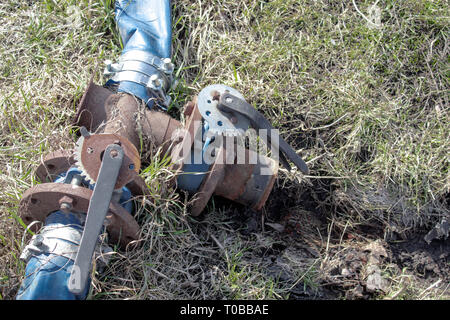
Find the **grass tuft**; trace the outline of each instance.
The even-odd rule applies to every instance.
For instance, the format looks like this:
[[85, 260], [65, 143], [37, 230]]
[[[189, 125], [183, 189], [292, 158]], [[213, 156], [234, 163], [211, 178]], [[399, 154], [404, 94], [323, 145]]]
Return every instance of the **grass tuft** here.
[[[450, 134], [449, 129], [449, 65], [448, 54], [449, 10], [446, 1], [389, 0], [369, 1], [298, 0], [250, 1], [172, 1], [173, 53], [179, 84], [172, 94], [171, 115], [179, 119], [181, 107], [204, 87], [214, 83], [226, 84], [239, 90], [249, 102], [260, 110], [308, 163], [312, 175], [307, 176], [281, 169], [276, 185], [262, 216], [217, 199], [209, 203], [208, 213], [199, 220], [188, 216], [186, 198], [164, 183], [172, 175], [165, 162], [154, 159], [142, 172], [155, 200], [137, 199], [136, 217], [142, 227], [140, 249], [113, 253], [110, 265], [93, 279], [92, 299], [271, 299], [336, 297], [335, 287], [357, 289], [355, 282], [342, 282], [331, 273], [347, 256], [375, 237], [401, 241], [413, 233], [427, 231], [443, 218], [448, 216]], [[112, 0], [90, 1], [11, 1], [0, 3], [0, 151], [0, 294], [2, 299], [13, 299], [23, 278], [24, 266], [17, 258], [30, 235], [24, 234], [23, 222], [18, 218], [17, 205], [24, 191], [36, 183], [32, 175], [42, 156], [52, 151], [74, 147], [76, 129], [69, 124], [78, 102], [92, 75], [96, 83], [102, 84], [103, 61], [118, 59], [122, 45], [115, 25]], [[416, 286], [408, 277], [422, 277], [409, 269], [403, 273], [386, 267], [383, 271], [391, 278], [391, 288], [385, 298], [448, 298], [448, 274], [431, 283]], [[265, 222], [275, 223], [282, 232], [273, 229]], [[376, 230], [370, 234], [361, 230]]]

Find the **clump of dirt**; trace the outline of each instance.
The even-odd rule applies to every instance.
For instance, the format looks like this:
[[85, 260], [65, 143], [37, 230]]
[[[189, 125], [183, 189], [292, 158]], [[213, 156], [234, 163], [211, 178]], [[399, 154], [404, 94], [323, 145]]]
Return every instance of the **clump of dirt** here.
[[417, 235], [417, 236], [407, 241], [389, 244], [389, 249], [391, 253], [393, 262], [401, 269], [406, 268], [415, 274], [420, 281], [429, 282], [433, 282], [439, 279], [448, 282], [450, 281], [450, 266], [449, 262], [450, 248], [450, 240], [435, 240], [428, 245], [424, 240], [424, 235]]
[[[307, 211], [303, 206], [293, 203], [286, 192], [280, 191], [276, 198], [271, 200], [268, 207], [272, 213], [264, 226], [278, 234], [282, 250], [272, 250], [269, 255], [273, 262], [268, 271], [274, 274], [278, 272], [281, 281], [293, 281], [296, 266], [291, 264], [288, 269], [283, 261], [287, 253], [293, 253], [305, 261], [304, 265], [296, 265], [308, 279], [301, 279], [290, 289], [289, 299], [365, 299], [390, 298], [401, 276], [406, 274], [412, 277], [416, 292], [420, 292], [436, 283], [450, 283], [450, 267], [449, 263], [450, 241], [435, 240], [429, 245], [424, 239], [424, 234], [416, 234], [403, 241], [384, 241], [382, 227], [371, 224], [359, 224], [344, 230], [335, 224], [343, 223], [338, 217], [328, 214], [322, 208], [313, 205], [313, 199], [309, 204]], [[305, 266], [315, 264], [313, 273], [309, 272]]]
[[388, 260], [389, 253], [384, 242], [378, 240], [367, 243], [347, 243], [340, 245], [335, 245], [330, 248], [328, 253], [322, 264], [323, 270], [322, 281], [322, 285], [340, 292], [346, 299], [366, 299], [378, 293], [387, 293], [389, 286], [389, 281], [383, 275], [382, 269]]

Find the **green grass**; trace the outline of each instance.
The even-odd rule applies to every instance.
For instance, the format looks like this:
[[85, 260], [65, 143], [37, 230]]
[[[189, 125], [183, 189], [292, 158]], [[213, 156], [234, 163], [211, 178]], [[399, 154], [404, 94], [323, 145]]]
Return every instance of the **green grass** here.
[[[269, 221], [275, 211], [290, 212], [304, 205], [300, 198], [306, 194], [312, 202], [311, 215], [324, 215], [332, 225], [324, 228], [342, 235], [362, 225], [379, 225], [387, 239], [396, 233], [426, 231], [448, 214], [450, 136], [449, 131], [449, 61], [448, 57], [449, 7], [445, 1], [379, 0], [381, 26], [377, 28], [366, 21], [372, 1], [296, 0], [252, 1], [193, 1], [173, 0], [173, 53], [179, 85], [172, 93], [171, 115], [179, 119], [183, 104], [209, 84], [222, 83], [236, 88], [263, 113], [308, 163], [312, 175], [305, 176], [282, 169], [264, 215]], [[13, 299], [23, 275], [23, 265], [18, 260], [24, 228], [18, 216], [17, 207], [22, 194], [35, 183], [32, 174], [42, 156], [54, 150], [72, 148], [75, 141], [75, 128], [70, 124], [78, 102], [91, 76], [102, 85], [103, 60], [117, 59], [121, 51], [121, 43], [114, 21], [112, 0], [90, 1], [56, 1], [28, 2], [12, 0], [0, 4], [0, 186], [0, 235], [0, 292], [3, 299]], [[90, 297], [94, 299], [127, 298], [135, 299], [226, 298], [280, 299], [289, 297], [289, 289], [300, 279], [306, 290], [320, 288], [321, 270], [317, 263], [323, 256], [296, 261], [281, 253], [281, 269], [291, 277], [288, 281], [266, 271], [271, 264], [260, 257], [261, 250], [269, 250], [276, 241], [290, 241], [271, 230], [243, 236], [231, 206], [212, 202], [203, 221], [188, 217], [186, 200], [164, 183], [171, 174], [165, 161], [154, 160], [142, 173], [157, 200], [153, 203], [141, 198], [137, 218], [142, 226], [143, 247], [135, 252], [118, 252], [105, 272], [96, 276]], [[434, 289], [418, 288], [404, 291], [407, 297], [429, 298]], [[280, 190], [290, 195], [290, 202], [280, 209], [273, 206]], [[327, 238], [329, 233], [311, 228], [310, 236]]]

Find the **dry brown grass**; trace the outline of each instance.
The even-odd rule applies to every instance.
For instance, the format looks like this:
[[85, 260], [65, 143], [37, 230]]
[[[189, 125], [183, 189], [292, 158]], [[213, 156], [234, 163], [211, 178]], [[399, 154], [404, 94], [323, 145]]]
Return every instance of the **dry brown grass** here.
[[[297, 297], [318, 298], [339, 296], [328, 291], [326, 272], [343, 261], [347, 253], [377, 238], [393, 241], [430, 228], [449, 213], [448, 195], [450, 183], [449, 173], [448, 34], [449, 6], [443, 1], [376, 1], [381, 13], [381, 27], [376, 28], [366, 21], [372, 1], [193, 1], [173, 0], [173, 52], [180, 84], [172, 94], [171, 114], [179, 119], [181, 106], [208, 84], [221, 83], [235, 87], [272, 122], [309, 164], [312, 174], [306, 177], [283, 169], [262, 217], [216, 198], [201, 221], [188, 216], [183, 196], [163, 185], [169, 174], [163, 163], [155, 160], [143, 175], [154, 190], [158, 202], [140, 207], [137, 217], [142, 226], [142, 246], [139, 250], [115, 253], [108, 268], [94, 277], [90, 299], [161, 299], [246, 298], [259, 299]], [[16, 0], [0, 4], [0, 130], [0, 236], [0, 291], [3, 299], [13, 299], [25, 269], [18, 259], [22, 246], [23, 224], [17, 216], [17, 204], [23, 192], [35, 183], [31, 174], [41, 156], [55, 149], [73, 147], [75, 129], [69, 124], [77, 102], [93, 73], [97, 83], [102, 83], [102, 60], [119, 58], [120, 46], [112, 15], [112, 1], [61, 1], [25, 2]], [[398, 270], [389, 274], [393, 289], [387, 296], [399, 298], [447, 298], [445, 280], [428, 290], [429, 283], [412, 290], [406, 280], [415, 270]], [[79, 8], [81, 25], [73, 24], [71, 6]], [[263, 222], [276, 223], [292, 233], [279, 233]], [[351, 242], [347, 234], [355, 235], [358, 244]], [[349, 281], [345, 290], [354, 290]]]

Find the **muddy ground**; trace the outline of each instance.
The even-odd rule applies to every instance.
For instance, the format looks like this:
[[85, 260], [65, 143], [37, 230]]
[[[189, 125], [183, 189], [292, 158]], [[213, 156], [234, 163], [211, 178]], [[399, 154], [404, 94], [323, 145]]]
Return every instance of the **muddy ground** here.
[[[204, 222], [192, 222], [182, 201], [165, 187], [166, 169], [159, 163], [144, 175], [160, 206], [149, 205], [137, 215], [142, 227], [143, 248], [134, 252], [118, 252], [105, 272], [93, 280], [93, 299], [450, 299], [448, 256], [450, 240], [434, 240], [429, 244], [422, 239], [433, 226], [449, 217], [448, 147], [450, 143], [448, 103], [448, 6], [445, 2], [420, 0], [386, 1], [283, 0], [278, 1], [198, 1], [173, 0], [173, 59], [180, 84], [172, 92], [171, 115], [181, 120], [183, 105], [207, 85], [221, 83], [235, 88], [277, 128], [285, 139], [308, 163], [311, 173], [309, 177], [281, 170], [268, 202], [261, 212], [255, 212], [215, 198], [203, 215]], [[105, 59], [118, 60], [122, 48], [114, 18], [114, 1], [26, 1], [10, 0], [0, 2], [0, 39], [3, 45], [0, 55], [0, 122], [2, 130], [0, 137], [0, 298], [13, 300], [24, 275], [24, 265], [18, 258], [29, 238], [24, 237], [24, 226], [18, 215], [18, 204], [24, 192], [36, 183], [30, 174], [39, 165], [41, 157], [53, 151], [72, 148], [75, 140], [71, 123], [77, 104], [93, 75], [97, 84], [104, 84], [103, 65]], [[375, 23], [367, 21], [372, 12]]]
[[[285, 189], [276, 186], [263, 212], [257, 212], [234, 205], [234, 210], [230, 210], [235, 222], [235, 227], [243, 236], [257, 233], [268, 232], [275, 238], [271, 247], [261, 251], [259, 254], [268, 275], [275, 278], [281, 283], [292, 283], [294, 275], [288, 271], [300, 266], [305, 272], [287, 294], [290, 299], [296, 300], [327, 299], [410, 299], [425, 298], [431, 289], [440, 288], [431, 299], [449, 299], [450, 267], [449, 261], [450, 247], [450, 240], [433, 240], [429, 245], [424, 239], [427, 231], [397, 234], [393, 232], [385, 234], [383, 228], [375, 223], [363, 224], [344, 230], [334, 223], [341, 218], [330, 214], [332, 208], [320, 205], [322, 199], [315, 191], [312, 197], [311, 190], [296, 198]], [[285, 255], [294, 257], [295, 263], [291, 268], [286, 268]], [[218, 200], [219, 205], [227, 202]]]

